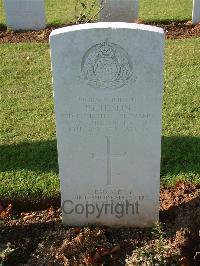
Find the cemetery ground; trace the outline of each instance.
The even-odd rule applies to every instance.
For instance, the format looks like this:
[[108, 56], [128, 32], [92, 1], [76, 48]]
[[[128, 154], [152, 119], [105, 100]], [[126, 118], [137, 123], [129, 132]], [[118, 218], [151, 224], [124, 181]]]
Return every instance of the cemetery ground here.
[[[61, 224], [59, 205], [59, 184], [54, 119], [52, 90], [50, 69], [49, 46], [45, 44], [30, 43], [8, 44], [1, 44], [1, 68], [2, 104], [1, 163], [1, 185], [0, 190], [1, 206], [1, 256], [4, 260], [5, 265], [18, 265], [18, 263], [27, 263], [27, 265], [51, 265], [56, 258], [58, 265], [65, 265], [67, 259], [74, 265], [79, 265], [89, 263], [92, 259], [112, 265], [122, 265], [126, 255], [131, 255], [136, 246], [141, 257], [150, 257], [150, 250], [154, 249], [153, 253], [161, 254], [159, 259], [165, 257], [178, 261], [176, 255], [181, 251], [181, 261], [191, 261], [199, 247], [198, 231], [200, 222], [199, 175], [200, 170], [199, 159], [200, 142], [199, 137], [199, 89], [200, 85], [199, 74], [200, 43], [198, 39], [192, 39], [166, 40], [165, 63], [165, 86], [163, 106], [163, 118], [161, 180], [162, 185], [160, 215], [163, 232], [158, 226], [154, 231], [147, 229], [113, 229], [93, 227], [89, 228], [65, 228]], [[97, 255], [95, 247], [101, 253], [102, 257]], [[10, 247], [5, 245], [10, 242]]]
[[[163, 104], [163, 117], [160, 206], [160, 224], [155, 225], [154, 229], [114, 229], [96, 226], [79, 228], [65, 227], [61, 225], [60, 199], [54, 116], [50, 64], [49, 46], [46, 42], [51, 29], [61, 24], [66, 24], [72, 21], [73, 1], [69, 1], [70, 5], [56, 11], [56, 7], [65, 6], [67, 1], [47, 1], [47, 14], [49, 29], [38, 32], [15, 33], [5, 31], [4, 19], [0, 21], [2, 28], [0, 35], [1, 47], [0, 51], [1, 65], [0, 69], [1, 97], [2, 110], [1, 114], [0, 183], [0, 265], [96, 265], [123, 265], [126, 258], [128, 265], [135, 265], [140, 259], [144, 261], [154, 259], [153, 266], [157, 262], [161, 265], [194, 265], [194, 257], [200, 249], [199, 229], [200, 219], [200, 160], [199, 156], [200, 144], [199, 134], [200, 130], [199, 115], [200, 81], [199, 77], [200, 69], [200, 50], [199, 27], [190, 25], [192, 7], [190, 1], [183, 0], [179, 6], [175, 0], [171, 9], [166, 9], [166, 1], [151, 1], [151, 5], [155, 6], [154, 14], [150, 13], [150, 1], [141, 1], [141, 20], [149, 21], [153, 24], [164, 24], [175, 29], [166, 42], [165, 57], [165, 82]], [[181, 28], [181, 34], [177, 34], [177, 28]], [[185, 35], [184, 26], [189, 29]], [[162, 13], [162, 18], [158, 14]]]
[[[192, 0], [183, 0], [179, 1], [173, 0], [167, 1], [159, 0], [140, 0], [139, 3], [140, 12], [139, 10], [139, 23], [152, 24], [164, 28], [166, 32], [167, 38], [177, 38], [200, 37], [200, 28], [197, 24], [196, 26], [191, 24], [191, 20]], [[14, 32], [11, 30], [7, 30], [6, 25], [6, 21], [3, 6], [3, 0], [0, 0], [0, 43], [11, 42], [15, 43], [22, 42], [47, 42], [50, 32], [54, 29], [62, 26], [69, 25], [76, 23], [75, 12], [75, 7], [76, 0], [68, 0], [70, 1], [60, 0], [55, 1], [47, 0], [45, 2], [45, 4], [47, 27], [45, 30], [37, 31], [18, 32]], [[94, 7], [90, 13], [86, 15], [86, 20], [95, 19], [93, 15], [98, 13], [98, 8]], [[80, 6], [78, 10], [81, 10]]]

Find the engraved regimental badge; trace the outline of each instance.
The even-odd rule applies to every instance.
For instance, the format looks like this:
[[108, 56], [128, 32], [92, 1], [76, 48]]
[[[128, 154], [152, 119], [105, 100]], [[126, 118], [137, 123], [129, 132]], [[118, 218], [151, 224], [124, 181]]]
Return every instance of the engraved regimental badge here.
[[82, 61], [81, 70], [84, 80], [92, 87], [96, 89], [104, 91], [108, 91], [118, 89], [126, 85], [132, 75], [132, 64], [129, 57], [128, 53], [120, 46], [116, 44], [112, 43], [106, 41], [99, 44], [94, 45], [87, 51], [83, 57]]

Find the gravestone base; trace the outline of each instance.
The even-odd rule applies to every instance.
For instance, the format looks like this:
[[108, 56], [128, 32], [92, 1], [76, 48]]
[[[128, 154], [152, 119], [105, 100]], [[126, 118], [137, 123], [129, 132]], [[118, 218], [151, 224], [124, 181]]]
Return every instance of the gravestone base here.
[[[63, 224], [70, 226], [82, 226], [93, 225], [119, 227], [138, 227], [142, 228], [147, 227], [152, 227], [159, 219], [159, 212], [158, 214], [159, 206], [158, 202], [159, 194], [159, 190], [157, 190], [157, 194], [150, 198], [136, 194], [134, 187], [129, 189], [125, 189], [113, 186], [110, 187], [106, 186], [100, 186], [98, 187], [89, 187], [84, 191], [73, 190], [73, 194], [66, 193], [64, 192], [62, 196], [62, 208]], [[76, 218], [80, 215], [80, 219]]]

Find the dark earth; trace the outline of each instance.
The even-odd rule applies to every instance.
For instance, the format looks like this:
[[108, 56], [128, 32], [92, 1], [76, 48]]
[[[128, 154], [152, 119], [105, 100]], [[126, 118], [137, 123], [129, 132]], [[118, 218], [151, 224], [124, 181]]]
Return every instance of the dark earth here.
[[[6, 28], [7, 27], [2, 26], [1, 28], [0, 26], [0, 43], [10, 43], [29, 42], [33, 42], [44, 43], [48, 42], [51, 31], [55, 29], [57, 27], [52, 27], [50, 26], [43, 30], [39, 31], [34, 31], [16, 32], [8, 30], [8, 32]], [[151, 23], [151, 24], [156, 26], [161, 27], [165, 30], [167, 40], [168, 39], [176, 39], [191, 38], [200, 37], [200, 24], [196, 25], [192, 25], [190, 20], [186, 22], [172, 22], [168, 24], [163, 24]], [[63, 27], [68, 25], [61, 25], [63, 26], [58, 26], [57, 28]]]
[[[135, 252], [139, 249], [146, 250], [152, 250], [153, 254], [162, 254], [167, 263], [158, 265], [200, 265], [199, 250], [200, 252], [200, 185], [178, 182], [174, 188], [161, 188], [160, 201], [160, 221], [163, 227], [157, 224], [157, 229], [121, 228], [113, 228], [93, 226], [80, 228], [81, 227], [64, 227], [61, 222], [61, 210], [57, 207], [50, 207], [46, 210], [40, 211], [17, 212], [13, 202], [6, 206], [1, 205], [0, 218], [0, 263], [2, 261], [4, 266], [30, 265], [34, 266], [39, 265], [105, 265], [149, 265], [147, 264], [135, 264]], [[25, 201], [24, 206], [29, 205]]]

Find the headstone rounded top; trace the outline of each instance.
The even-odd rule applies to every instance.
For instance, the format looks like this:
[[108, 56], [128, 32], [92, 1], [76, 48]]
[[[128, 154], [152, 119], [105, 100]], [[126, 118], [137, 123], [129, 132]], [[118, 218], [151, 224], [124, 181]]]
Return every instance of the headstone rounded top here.
[[156, 32], [162, 34], [164, 34], [164, 30], [163, 29], [159, 27], [141, 24], [134, 23], [118, 22], [100, 22], [96, 23], [90, 23], [75, 25], [70, 26], [57, 29], [53, 30], [50, 35], [50, 39], [55, 35], [71, 32], [83, 30], [100, 29], [104, 28], [105, 29], [109, 28], [112, 29], [122, 29], [141, 30], [151, 32]]

